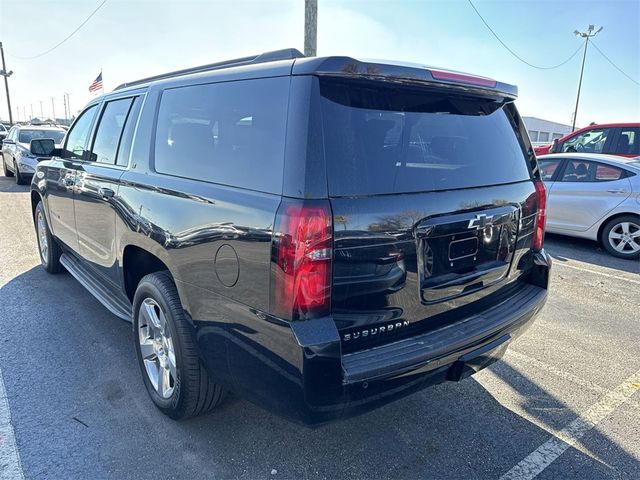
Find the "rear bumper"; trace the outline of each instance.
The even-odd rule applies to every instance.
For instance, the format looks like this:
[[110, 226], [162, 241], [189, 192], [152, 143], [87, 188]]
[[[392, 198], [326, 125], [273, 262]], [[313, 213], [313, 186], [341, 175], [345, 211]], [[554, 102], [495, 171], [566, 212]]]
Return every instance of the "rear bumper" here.
[[[202, 322], [198, 336], [205, 361], [214, 377], [247, 399], [293, 421], [311, 426], [366, 412], [429, 386], [449, 380], [459, 380], [490, 364], [501, 356], [509, 342], [524, 332], [546, 302], [551, 260], [545, 253], [536, 254], [531, 277], [513, 296], [489, 309], [437, 330], [370, 349], [342, 355], [339, 333], [332, 318], [289, 323], [267, 318], [257, 322], [254, 310], [249, 328], [249, 320], [237, 322], [239, 310], [235, 309], [236, 323], [224, 325]], [[223, 359], [218, 348], [212, 348], [214, 338], [219, 343], [223, 338], [227, 355]]]
[[450, 365], [464, 355], [502, 338], [507, 342], [526, 325], [538, 312], [546, 300], [546, 290], [534, 285], [525, 285], [512, 299], [485, 311], [456, 323], [434, 331], [379, 347], [343, 356], [344, 383], [348, 385], [366, 381], [373, 381], [399, 375], [408, 371], [433, 371], [444, 365]]

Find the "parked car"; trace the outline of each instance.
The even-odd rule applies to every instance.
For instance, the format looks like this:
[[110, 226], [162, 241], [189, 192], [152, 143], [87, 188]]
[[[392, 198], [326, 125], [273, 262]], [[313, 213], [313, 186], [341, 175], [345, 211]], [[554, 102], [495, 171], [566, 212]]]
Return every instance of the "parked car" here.
[[444, 380], [459, 381], [499, 359], [510, 342], [527, 328], [546, 300], [551, 262], [544, 250], [545, 192], [526, 129], [514, 105], [517, 88], [485, 78], [441, 70], [360, 61], [345, 57], [306, 58], [291, 49], [166, 74], [128, 83], [90, 102], [71, 126], [61, 150], [48, 140], [31, 143], [54, 157], [38, 164], [31, 195], [41, 262], [53, 274], [65, 268], [114, 314], [133, 323], [133, 340], [146, 389], [157, 407], [175, 420], [197, 415], [218, 405], [227, 389], [294, 421], [313, 425], [360, 413]]
[[555, 140], [553, 144], [538, 146], [534, 148], [536, 155], [543, 155], [551, 153], [585, 153], [610, 154], [628, 157], [634, 157], [640, 154], [640, 123], [613, 123], [600, 125], [594, 124], [570, 133], [559, 139]]
[[66, 132], [60, 128], [54, 127], [35, 126], [27, 125], [15, 125], [10, 129], [8, 134], [2, 143], [2, 152], [3, 174], [8, 177], [14, 176], [17, 184], [23, 185], [29, 183], [35, 171], [37, 163], [44, 157], [36, 155], [30, 152], [30, 144], [32, 140], [45, 138], [52, 139], [55, 144], [60, 144]]
[[608, 155], [566, 153], [546, 155], [538, 157], [542, 178], [545, 182], [548, 194], [547, 207], [547, 231], [555, 233], [599, 241], [606, 250], [613, 255], [621, 258], [636, 259], [640, 257], [640, 164], [637, 160]]
[[6, 138], [8, 131], [4, 124], [1, 124], [0, 122], [0, 142]]

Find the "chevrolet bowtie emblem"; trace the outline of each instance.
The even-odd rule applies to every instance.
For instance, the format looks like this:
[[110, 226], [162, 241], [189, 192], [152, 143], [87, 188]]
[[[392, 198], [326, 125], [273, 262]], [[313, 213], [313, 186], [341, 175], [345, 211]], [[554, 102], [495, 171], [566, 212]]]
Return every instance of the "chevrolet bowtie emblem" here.
[[492, 224], [493, 214], [488, 216], [485, 214], [477, 214], [474, 218], [469, 221], [468, 228], [471, 229], [476, 228], [474, 229], [479, 229], [483, 228]]

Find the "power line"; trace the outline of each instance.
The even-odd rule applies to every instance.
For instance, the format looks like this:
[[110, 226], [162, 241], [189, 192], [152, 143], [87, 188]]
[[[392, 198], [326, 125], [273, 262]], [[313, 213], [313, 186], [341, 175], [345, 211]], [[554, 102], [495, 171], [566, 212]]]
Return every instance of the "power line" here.
[[41, 53], [34, 56], [20, 56], [10, 55], [17, 59], [27, 60], [34, 59], [41, 57], [49, 53], [59, 47], [69, 39], [83, 27], [101, 8], [108, 0], [103, 0], [101, 4], [75, 29], [66, 37], [60, 42], [49, 49]]
[[538, 69], [545, 70], [549, 70], [558, 68], [564, 65], [574, 58], [578, 52], [582, 49], [582, 46], [578, 47], [567, 59], [560, 63], [556, 65], [552, 66], [541, 66], [535, 65], [527, 61], [521, 57], [514, 51], [504, 42], [502, 40], [482, 16], [474, 5], [471, 0], [468, 0], [468, 2], [478, 16], [487, 28], [504, 48], [516, 58], [520, 61], [531, 67]]
[[615, 68], [626, 77], [634, 83], [638, 85], [640, 85], [640, 83], [634, 79], [626, 73], [620, 68], [602, 52], [596, 44], [592, 41], [591, 42], [591, 43], [602, 56]]

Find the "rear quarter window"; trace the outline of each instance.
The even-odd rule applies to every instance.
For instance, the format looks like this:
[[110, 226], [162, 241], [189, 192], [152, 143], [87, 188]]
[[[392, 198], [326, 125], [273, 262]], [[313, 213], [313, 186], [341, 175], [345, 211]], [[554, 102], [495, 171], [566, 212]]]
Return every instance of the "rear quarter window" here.
[[321, 84], [322, 117], [329, 190], [331, 195], [338, 196], [404, 193], [465, 188], [517, 182], [529, 179], [530, 175], [525, 154], [506, 110], [490, 100], [456, 96], [441, 91], [355, 82], [323, 80]]
[[174, 88], [163, 91], [159, 109], [155, 142], [154, 165], [157, 172], [171, 175], [271, 193], [280, 193], [282, 189], [284, 146], [288, 103], [289, 77], [248, 80]]
[[555, 159], [549, 160], [543, 159], [538, 161], [540, 169], [541, 180], [548, 181], [552, 179], [560, 164], [562, 160], [560, 159]]
[[607, 181], [618, 180], [622, 178], [626, 177], [625, 170], [605, 164], [596, 164], [596, 170], [595, 181]]

